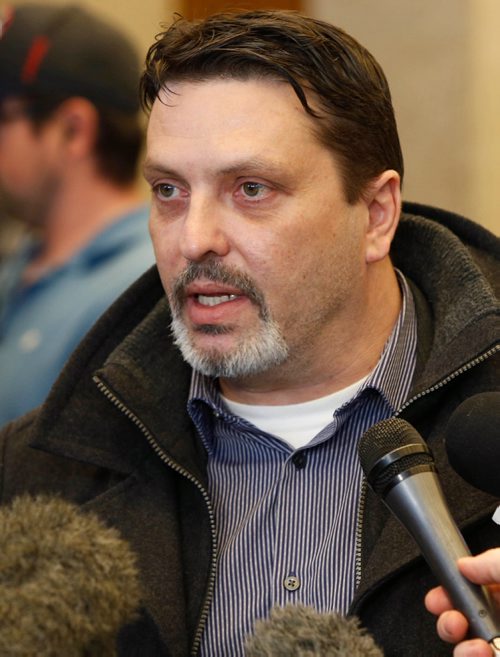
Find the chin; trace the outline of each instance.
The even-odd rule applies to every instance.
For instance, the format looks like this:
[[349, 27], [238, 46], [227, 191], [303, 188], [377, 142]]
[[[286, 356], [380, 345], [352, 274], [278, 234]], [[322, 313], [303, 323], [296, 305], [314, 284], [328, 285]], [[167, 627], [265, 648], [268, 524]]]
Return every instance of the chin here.
[[233, 330], [219, 330], [224, 327], [213, 327], [208, 331], [197, 331], [193, 334], [182, 321], [174, 319], [172, 323], [172, 331], [175, 343], [179, 348], [185, 361], [197, 371], [207, 376], [234, 379], [257, 375], [281, 364], [288, 358], [288, 347], [274, 323], [268, 322], [263, 323], [258, 330], [237, 339]]

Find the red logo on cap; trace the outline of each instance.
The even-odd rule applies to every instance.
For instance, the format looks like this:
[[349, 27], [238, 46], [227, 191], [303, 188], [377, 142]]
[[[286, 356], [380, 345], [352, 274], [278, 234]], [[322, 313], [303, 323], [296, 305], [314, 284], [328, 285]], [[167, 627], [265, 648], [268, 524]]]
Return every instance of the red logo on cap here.
[[29, 84], [35, 80], [43, 60], [50, 46], [50, 40], [44, 35], [40, 35], [34, 39], [32, 44], [27, 54], [22, 71], [21, 76], [22, 82]]

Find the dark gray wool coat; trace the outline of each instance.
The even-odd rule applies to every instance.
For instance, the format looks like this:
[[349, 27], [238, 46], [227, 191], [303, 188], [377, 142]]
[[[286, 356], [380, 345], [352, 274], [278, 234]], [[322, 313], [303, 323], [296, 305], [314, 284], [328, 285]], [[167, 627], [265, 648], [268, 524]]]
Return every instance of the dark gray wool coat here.
[[[3, 504], [23, 492], [57, 494], [97, 513], [108, 524], [117, 527], [137, 553], [145, 595], [142, 617], [120, 636], [120, 655], [168, 655], [179, 657], [197, 654], [213, 591], [217, 547], [213, 513], [207, 489], [206, 454], [185, 409], [191, 373], [169, 338], [169, 312], [155, 267], [128, 290], [94, 326], [69, 361], [43, 407], [6, 427], [0, 434], [0, 490]], [[400, 416], [410, 421], [431, 445], [450, 506], [473, 552], [500, 544], [500, 528], [490, 520], [498, 501], [468, 485], [450, 469], [443, 445], [443, 429], [456, 406], [475, 392], [499, 390], [500, 321], [498, 300], [500, 240], [466, 219], [438, 210], [406, 204], [393, 246], [392, 259], [410, 281], [416, 301], [418, 324], [418, 362], [411, 396]], [[351, 609], [371, 632], [388, 657], [438, 657], [452, 654], [452, 648], [439, 640], [434, 630], [434, 618], [424, 610], [423, 595], [435, 582], [413, 543], [374, 495], [368, 492], [360, 520], [362, 578]]]

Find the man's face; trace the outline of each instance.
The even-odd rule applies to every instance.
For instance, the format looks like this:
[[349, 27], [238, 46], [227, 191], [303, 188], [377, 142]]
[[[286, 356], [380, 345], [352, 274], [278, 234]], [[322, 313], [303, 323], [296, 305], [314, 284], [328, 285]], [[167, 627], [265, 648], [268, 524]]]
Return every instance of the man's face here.
[[8, 98], [0, 103], [0, 212], [14, 216], [32, 225], [42, 225], [50, 208], [54, 195], [59, 183], [60, 158], [58, 158], [58, 140], [51, 121], [36, 129], [26, 110], [25, 102], [16, 98]]
[[332, 340], [346, 339], [355, 314], [354, 307], [364, 302], [366, 206], [363, 202], [350, 206], [345, 200], [335, 159], [313, 133], [314, 124], [288, 84], [266, 80], [216, 80], [170, 84], [171, 93], [162, 93], [153, 106], [149, 124], [145, 175], [153, 190], [150, 228], [160, 275], [174, 313], [173, 332], [185, 358], [194, 367], [210, 375], [230, 379], [267, 376], [296, 377], [307, 368], [316, 365], [326, 358]]

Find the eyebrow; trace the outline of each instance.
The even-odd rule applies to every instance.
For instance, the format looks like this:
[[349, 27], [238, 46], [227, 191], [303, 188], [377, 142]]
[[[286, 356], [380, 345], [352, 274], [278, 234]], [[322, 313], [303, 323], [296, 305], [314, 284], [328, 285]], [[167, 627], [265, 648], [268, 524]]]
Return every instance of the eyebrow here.
[[278, 174], [283, 174], [283, 166], [269, 161], [262, 160], [258, 158], [250, 158], [234, 162], [226, 167], [222, 168], [219, 173], [226, 175], [241, 172], [254, 172], [269, 175]]
[[[257, 158], [246, 158], [234, 162], [217, 170], [213, 171], [214, 175], [227, 175], [240, 173], [255, 174], [270, 176], [277, 175], [282, 176], [286, 173], [286, 169], [280, 164], [275, 163]], [[143, 173], [146, 177], [152, 174], [159, 174], [179, 178], [184, 178], [174, 169], [149, 159], [146, 159], [143, 166]]]
[[143, 175], [146, 177], [151, 174], [160, 174], [170, 176], [178, 176], [174, 171], [167, 168], [151, 160], [146, 159], [143, 164], [142, 171]]

